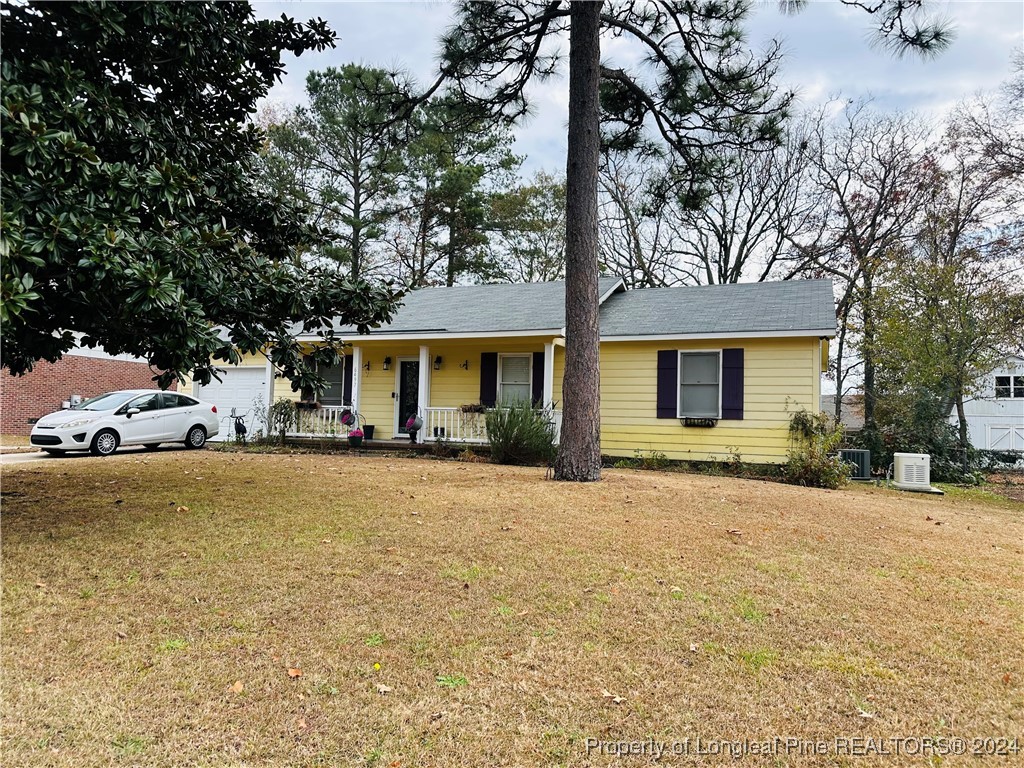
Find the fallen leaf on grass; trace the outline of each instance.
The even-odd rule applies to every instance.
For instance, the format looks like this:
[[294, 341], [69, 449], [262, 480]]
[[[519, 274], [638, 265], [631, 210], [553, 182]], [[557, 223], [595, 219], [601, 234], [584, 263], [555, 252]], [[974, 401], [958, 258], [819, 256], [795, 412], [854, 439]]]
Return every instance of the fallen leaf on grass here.
[[739, 529], [727, 529], [727, 533], [733, 535], [738, 536], [742, 535], [742, 531]]
[[176, 512], [181, 513], [188, 513], [190, 510], [190, 508], [184, 505], [176, 507]]
[[229, 687], [229, 691], [235, 694], [240, 694], [243, 690], [244, 686], [241, 680], [237, 680]]
[[45, 582], [40, 581], [36, 582], [34, 586], [37, 588], [44, 588], [47, 586]]
[[625, 698], [613, 694], [606, 689], [601, 690], [601, 694], [604, 698], [609, 699], [614, 703], [618, 705], [625, 702]]
[[393, 690], [390, 686], [385, 684], [381, 683], [376, 686], [378, 694], [385, 695]]
[[698, 644], [694, 643], [691, 643], [689, 647], [691, 652], [697, 653], [695, 652], [697, 652], [699, 648]]
[[287, 673], [290, 678], [299, 678], [304, 674], [300, 668], [288, 668]]
[[1009, 673], [1005, 673], [1002, 678], [1002, 680], [1003, 684], [1008, 685], [1009, 685], [1011, 681], [1011, 677]]
[[876, 717], [875, 713], [869, 712], [858, 708], [858, 716], [863, 719], [873, 719]]

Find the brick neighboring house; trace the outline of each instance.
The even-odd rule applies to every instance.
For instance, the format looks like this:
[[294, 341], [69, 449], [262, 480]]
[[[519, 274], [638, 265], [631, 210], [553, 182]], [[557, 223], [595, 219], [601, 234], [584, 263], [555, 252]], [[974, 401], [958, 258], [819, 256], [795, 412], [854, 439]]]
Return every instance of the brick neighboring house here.
[[23, 376], [13, 376], [5, 370], [0, 375], [0, 434], [28, 435], [35, 420], [60, 408], [63, 402], [75, 395], [87, 398], [110, 391], [129, 389], [156, 388], [153, 372], [146, 361], [126, 355], [111, 356], [99, 349], [76, 348], [68, 352], [57, 363], [37, 362], [30, 373]]

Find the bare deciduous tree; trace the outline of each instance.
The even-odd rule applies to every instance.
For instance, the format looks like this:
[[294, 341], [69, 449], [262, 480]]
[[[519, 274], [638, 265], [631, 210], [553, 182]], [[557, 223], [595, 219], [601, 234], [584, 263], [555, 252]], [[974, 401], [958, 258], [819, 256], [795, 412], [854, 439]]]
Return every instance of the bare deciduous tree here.
[[[937, 168], [926, 152], [929, 125], [913, 114], [878, 114], [862, 103], [847, 103], [840, 113], [830, 118], [823, 112], [808, 136], [811, 165], [812, 194], [816, 199], [815, 230], [793, 239], [795, 253], [810, 264], [811, 273], [834, 278], [839, 284], [838, 314], [839, 325], [835, 369], [837, 390], [835, 418], [841, 418], [842, 399], [850, 373], [856, 366], [860, 369], [864, 394], [865, 429], [871, 431], [875, 426], [875, 365], [874, 348], [876, 329], [874, 300], [877, 278], [891, 250], [902, 245], [911, 235], [913, 224], [923, 206]], [[847, 358], [851, 342], [856, 342], [860, 360], [851, 367]]]

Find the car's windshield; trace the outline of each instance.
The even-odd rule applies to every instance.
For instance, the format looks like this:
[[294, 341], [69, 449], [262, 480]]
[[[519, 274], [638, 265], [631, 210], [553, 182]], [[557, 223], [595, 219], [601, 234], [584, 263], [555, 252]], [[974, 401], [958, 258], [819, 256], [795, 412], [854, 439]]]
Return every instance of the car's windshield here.
[[123, 392], [112, 392], [103, 394], [84, 401], [72, 409], [78, 410], [97, 411], [113, 410], [119, 407], [133, 397], [133, 393]]

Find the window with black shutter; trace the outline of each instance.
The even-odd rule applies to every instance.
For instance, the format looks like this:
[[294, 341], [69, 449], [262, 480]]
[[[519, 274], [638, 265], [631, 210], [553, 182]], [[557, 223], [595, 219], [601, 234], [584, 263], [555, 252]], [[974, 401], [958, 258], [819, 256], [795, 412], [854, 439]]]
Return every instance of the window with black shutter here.
[[703, 422], [710, 419], [743, 420], [744, 380], [744, 351], [741, 347], [732, 349], [694, 351], [662, 350], [657, 353], [657, 418], [690, 419]]

